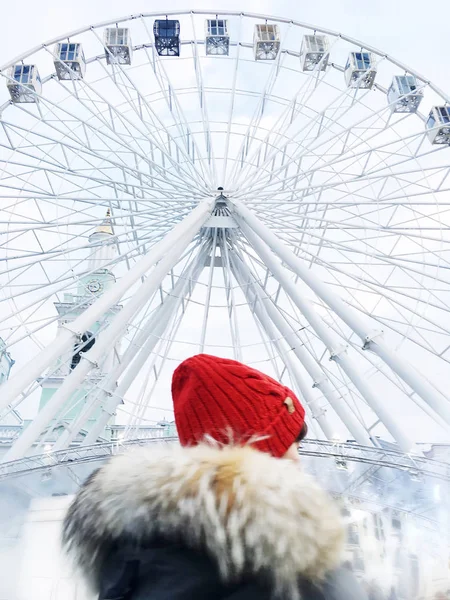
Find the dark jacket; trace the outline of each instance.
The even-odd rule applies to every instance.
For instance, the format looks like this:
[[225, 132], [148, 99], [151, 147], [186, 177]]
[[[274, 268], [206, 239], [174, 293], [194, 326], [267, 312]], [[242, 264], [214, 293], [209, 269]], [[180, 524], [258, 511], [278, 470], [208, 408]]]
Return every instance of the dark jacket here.
[[273, 600], [366, 600], [366, 596], [347, 570], [339, 568], [343, 543], [343, 530], [337, 509], [324, 491], [292, 461], [277, 459], [247, 447], [227, 447], [222, 449], [206, 445], [186, 449], [174, 445], [148, 448], [117, 456], [90, 477], [75, 498], [65, 519], [63, 541], [96, 595], [103, 600]]

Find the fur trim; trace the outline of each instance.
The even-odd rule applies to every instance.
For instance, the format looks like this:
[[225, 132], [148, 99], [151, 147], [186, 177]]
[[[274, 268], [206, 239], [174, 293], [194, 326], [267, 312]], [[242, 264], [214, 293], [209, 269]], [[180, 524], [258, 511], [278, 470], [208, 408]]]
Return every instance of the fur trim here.
[[219, 448], [204, 444], [190, 448], [165, 445], [159, 448], [142, 449], [114, 457], [110, 462], [91, 475], [74, 500], [65, 519], [63, 540], [96, 592], [102, 562], [112, 543], [139, 542], [155, 536], [180, 539], [190, 546], [206, 551], [216, 563], [224, 581], [233, 581], [245, 574], [269, 576], [276, 592], [287, 598], [298, 598], [298, 580], [301, 576], [317, 582], [339, 564], [343, 547], [343, 529], [338, 510], [325, 492], [292, 461], [277, 459], [248, 447], [229, 447]]

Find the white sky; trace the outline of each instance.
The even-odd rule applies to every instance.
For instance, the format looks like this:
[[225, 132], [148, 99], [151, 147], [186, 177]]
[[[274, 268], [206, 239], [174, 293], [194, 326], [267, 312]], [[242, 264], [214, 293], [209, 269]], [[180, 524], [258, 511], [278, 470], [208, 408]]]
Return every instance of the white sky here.
[[[165, 4], [169, 10], [204, 8], [250, 11], [287, 17], [338, 31], [354, 37], [385, 51], [424, 75], [446, 91], [450, 91], [450, 72], [448, 46], [448, 30], [450, 15], [450, 3], [446, 0], [435, 0], [428, 4], [420, 0], [240, 0], [166, 0]], [[64, 0], [22, 0], [18, 2], [3, 0], [0, 4], [0, 20], [2, 24], [2, 34], [0, 38], [0, 64], [4, 64], [10, 59], [30, 48], [54, 37], [77, 28], [113, 18], [137, 13], [158, 11], [163, 3], [149, 0], [79, 0], [68, 2]]]

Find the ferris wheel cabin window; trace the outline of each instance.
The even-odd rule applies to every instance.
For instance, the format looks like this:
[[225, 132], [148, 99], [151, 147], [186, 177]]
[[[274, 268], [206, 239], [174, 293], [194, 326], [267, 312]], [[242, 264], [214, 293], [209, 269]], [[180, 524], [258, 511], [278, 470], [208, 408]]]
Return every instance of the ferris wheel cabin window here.
[[37, 97], [36, 94], [40, 94], [42, 90], [41, 81], [37, 67], [34, 65], [27, 65], [21, 63], [11, 67], [8, 73], [9, 77], [7, 85], [11, 98], [12, 102], [17, 103], [33, 103], [37, 101]]
[[207, 55], [229, 55], [229, 45], [228, 24], [227, 20], [219, 19], [211, 19], [206, 20], [205, 27], [206, 31], [205, 46]]
[[280, 50], [280, 31], [278, 25], [270, 24], [256, 24], [254, 31], [254, 52], [255, 60], [275, 60]]
[[415, 77], [411, 75], [405, 75], [403, 76], [395, 76], [387, 93], [387, 98], [392, 112], [407, 113], [416, 113], [423, 98], [423, 91], [418, 87], [418, 83]]
[[208, 23], [208, 30], [210, 34], [215, 36], [220, 35], [224, 35], [227, 33], [226, 26], [226, 21], [222, 20], [209, 20]]
[[450, 106], [445, 105], [443, 106], [436, 106], [431, 109], [426, 125], [427, 132], [429, 140], [434, 144], [444, 145], [445, 144], [450, 144]]
[[172, 20], [166, 19], [164, 20], [155, 20], [153, 29], [155, 40], [155, 45], [158, 55], [163, 56], [180, 56], [180, 22], [177, 20]]
[[301, 66], [303, 71], [312, 71], [317, 68], [322, 71], [326, 70], [329, 58], [329, 44], [327, 36], [321, 35], [305, 35], [302, 40], [300, 55]]
[[80, 49], [78, 44], [70, 43], [60, 44], [60, 60], [74, 60], [78, 55]]
[[82, 78], [85, 74], [86, 64], [81, 44], [79, 43], [60, 43], [55, 45], [54, 54], [54, 64], [57, 75], [60, 80], [66, 80]]
[[438, 107], [438, 110], [441, 117], [442, 123], [450, 123], [450, 107], [446, 106], [442, 106], [444, 107]]
[[371, 59], [369, 53], [355, 53], [354, 56], [355, 56], [355, 60], [356, 66], [358, 69], [365, 70], [369, 69], [371, 65]]
[[17, 82], [24, 83], [29, 83], [30, 81], [32, 71], [32, 67], [29, 65], [17, 65], [14, 69], [14, 78]]
[[111, 28], [109, 31], [109, 43], [115, 45], [124, 45], [128, 43], [129, 36], [128, 35], [128, 29], [122, 28]]
[[348, 87], [355, 88], [368, 89], [372, 88], [375, 80], [376, 72], [375, 62], [372, 53], [368, 52], [350, 52], [345, 69], [345, 79]]
[[117, 27], [111, 27], [104, 30], [104, 35], [105, 57], [108, 65], [113, 64], [130, 65], [132, 57], [132, 46], [130, 32], [129, 28]]

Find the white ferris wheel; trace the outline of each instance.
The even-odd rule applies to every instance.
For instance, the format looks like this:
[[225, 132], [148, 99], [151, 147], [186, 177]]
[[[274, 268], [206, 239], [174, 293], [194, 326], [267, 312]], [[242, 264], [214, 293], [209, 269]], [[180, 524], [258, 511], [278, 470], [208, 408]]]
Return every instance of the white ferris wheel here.
[[112, 423], [120, 425], [121, 440], [134, 440], [141, 429], [172, 420], [169, 384], [172, 371], [187, 356], [202, 352], [236, 358], [291, 384], [305, 403], [313, 436], [319, 440], [351, 440], [376, 452], [380, 440], [392, 441], [404, 453], [414, 452], [429, 431], [439, 440], [448, 440], [450, 423], [450, 98], [419, 74], [380, 51], [339, 34], [291, 20], [247, 13], [187, 11], [140, 15], [93, 25], [40, 45], [4, 66], [0, 126], [1, 292], [0, 303], [2, 351], [16, 362], [0, 393], [0, 422], [17, 411], [29, 421], [4, 454], [5, 462], [43, 452], [50, 441], [53, 451], [105, 442]]

